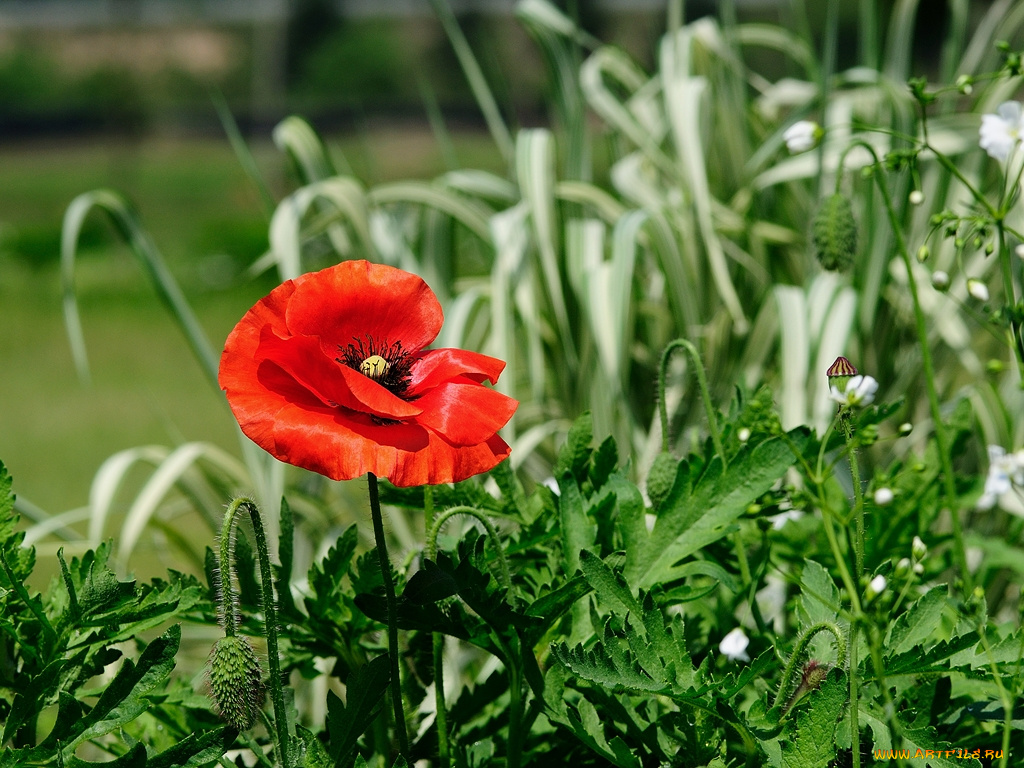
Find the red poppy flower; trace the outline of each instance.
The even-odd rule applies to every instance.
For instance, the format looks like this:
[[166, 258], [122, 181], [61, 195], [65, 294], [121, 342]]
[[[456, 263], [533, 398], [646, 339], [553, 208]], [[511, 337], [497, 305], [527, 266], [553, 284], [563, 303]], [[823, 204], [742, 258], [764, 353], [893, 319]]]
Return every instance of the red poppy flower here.
[[494, 358], [458, 349], [423, 350], [439, 333], [444, 316], [435, 295], [419, 277], [392, 267], [361, 261], [349, 261], [283, 283], [248, 311], [228, 337], [220, 363], [219, 382], [244, 433], [276, 458], [341, 481], [371, 472], [400, 486], [455, 482], [489, 470], [509, 455], [510, 447], [495, 433], [510, 420], [518, 402], [482, 384], [484, 380], [495, 382], [506, 364]]

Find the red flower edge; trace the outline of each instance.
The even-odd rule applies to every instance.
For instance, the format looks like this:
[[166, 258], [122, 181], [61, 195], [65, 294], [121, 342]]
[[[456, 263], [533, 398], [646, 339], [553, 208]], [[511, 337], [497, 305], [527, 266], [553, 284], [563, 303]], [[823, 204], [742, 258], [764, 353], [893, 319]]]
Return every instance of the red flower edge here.
[[343, 481], [371, 472], [401, 487], [456, 482], [491, 469], [510, 454], [510, 447], [496, 434], [515, 412], [518, 402], [482, 384], [496, 382], [505, 364], [496, 358], [460, 349], [423, 350], [439, 333], [444, 317], [435, 295], [419, 277], [395, 268], [363, 261], [348, 261], [283, 283], [251, 308], [228, 336], [220, 362], [219, 383], [244, 434], [279, 460]]

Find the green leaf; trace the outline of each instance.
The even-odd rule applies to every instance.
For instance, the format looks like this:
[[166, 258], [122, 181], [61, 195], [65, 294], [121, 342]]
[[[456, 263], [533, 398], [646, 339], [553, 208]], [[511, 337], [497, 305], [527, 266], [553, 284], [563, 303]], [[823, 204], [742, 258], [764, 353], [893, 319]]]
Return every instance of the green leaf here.
[[[978, 643], [979, 637], [978, 632], [970, 632], [947, 641], [943, 641], [925, 650], [918, 646], [900, 654], [894, 654], [886, 660], [886, 676], [904, 674], [924, 674], [949, 671], [950, 665], [940, 665], [939, 663], [968, 649], [972, 648]], [[1015, 653], [1010, 660], [1016, 660]], [[969, 667], [969, 663], [964, 664]]]
[[929, 638], [940, 625], [940, 618], [948, 603], [948, 589], [944, 584], [931, 589], [897, 618], [891, 627], [886, 645], [886, 655], [890, 657], [907, 651]]
[[817, 691], [813, 692], [797, 710], [795, 725], [787, 729], [787, 741], [782, 745], [782, 768], [827, 768], [836, 755], [835, 736], [837, 724], [848, 696], [846, 675], [839, 669], [833, 669]]
[[124, 726], [142, 714], [151, 705], [146, 698], [171, 672], [181, 636], [181, 627], [177, 623], [146, 647], [136, 664], [126, 659], [121, 668], [103, 692], [94, 707], [82, 721], [77, 735], [63, 750], [70, 755], [81, 742], [104, 735]]
[[199, 768], [219, 759], [233, 744], [237, 736], [237, 731], [226, 726], [194, 732], [173, 746], [149, 758], [145, 768]]
[[63, 761], [63, 765], [67, 768], [147, 768], [147, 756], [145, 745], [137, 742], [127, 753], [111, 761], [104, 761], [96, 762], [83, 760], [72, 754]]
[[327, 727], [330, 737], [329, 752], [332, 759], [340, 766], [350, 759], [358, 739], [374, 720], [378, 705], [389, 684], [390, 676], [390, 664], [386, 654], [375, 658], [351, 675], [347, 682], [347, 704], [331, 691], [328, 695], [328, 708]]
[[559, 452], [557, 461], [553, 471], [553, 477], [560, 478], [566, 472], [570, 472], [577, 481], [582, 483], [586, 476], [586, 468], [592, 452], [591, 445], [593, 441], [593, 419], [590, 412], [586, 412], [576, 419], [570, 428], [565, 443]]
[[788, 440], [773, 438], [754, 446], [749, 446], [738, 454], [724, 470], [719, 456], [714, 458], [690, 491], [687, 474], [680, 471], [668, 498], [663, 503], [653, 531], [645, 538], [644, 545], [627, 551], [626, 578], [629, 583], [643, 589], [679, 578], [675, 567], [680, 561], [728, 534], [733, 524], [751, 503], [771, 488], [795, 461], [793, 450], [801, 451], [809, 439], [808, 430], [801, 428], [789, 433]]
[[586, 514], [584, 500], [576, 481], [570, 472], [566, 472], [558, 477], [560, 491], [559, 500], [559, 514], [561, 533], [563, 564], [563, 570], [568, 575], [574, 574], [580, 566], [580, 553], [594, 544], [597, 528]]

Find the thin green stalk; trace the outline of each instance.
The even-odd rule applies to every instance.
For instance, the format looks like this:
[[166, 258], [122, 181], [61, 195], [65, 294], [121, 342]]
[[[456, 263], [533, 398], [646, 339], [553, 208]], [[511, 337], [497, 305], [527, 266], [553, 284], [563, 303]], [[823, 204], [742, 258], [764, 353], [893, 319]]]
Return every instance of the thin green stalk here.
[[447, 509], [437, 516], [427, 535], [425, 555], [428, 559], [435, 560], [437, 553], [437, 538], [445, 522], [455, 515], [468, 515], [479, 521], [484, 527], [488, 535], [495, 544], [498, 554], [502, 586], [506, 591], [511, 599], [513, 595], [513, 586], [511, 581], [510, 570], [496, 529], [486, 515], [474, 507], [460, 505]]
[[[1000, 218], [996, 223], [999, 247], [999, 255], [1001, 274], [1006, 306], [1011, 307], [1016, 306], [1016, 294], [1014, 286], [1010, 253], [1006, 243], [1006, 233], [1004, 221]], [[1010, 312], [1011, 319], [1008, 328], [1012, 350], [1014, 350], [1022, 380], [1024, 380], [1024, 330], [1015, 319], [1015, 313]]]
[[847, 431], [847, 453], [850, 466], [854, 493], [854, 509], [855, 531], [854, 547], [855, 559], [855, 569], [858, 579], [864, 575], [865, 543], [864, 501], [858, 462], [856, 452], [856, 444], [851, 431]]
[[248, 513], [253, 529], [261, 580], [262, 601], [264, 611], [271, 696], [279, 758], [283, 767], [291, 765], [290, 756], [290, 737], [284, 692], [278, 641], [278, 619], [274, 587], [274, 580], [269, 557], [269, 550], [261, 516], [255, 501], [245, 497], [239, 497], [232, 501], [227, 510], [221, 537], [221, 593], [225, 634], [232, 637], [237, 629], [234, 590], [232, 578], [234, 565], [233, 554], [234, 527], [241, 509]]
[[666, 399], [665, 400], [667, 366], [672, 352], [679, 348], [685, 349], [691, 358], [703, 401], [711, 435], [716, 452], [723, 464], [723, 469], [727, 464], [727, 459], [724, 451], [715, 411], [710, 394], [705, 371], [699, 354], [694, 344], [686, 339], [675, 339], [667, 345], [663, 352], [659, 369], [658, 391], [659, 411], [661, 422], [663, 451], [668, 453], [668, 433], [669, 429]]
[[408, 737], [401, 689], [400, 668], [398, 654], [397, 602], [385, 537], [376, 476], [371, 472], [368, 477], [369, 500], [376, 545], [384, 588], [387, 610], [388, 640], [388, 652], [391, 672], [389, 687], [391, 692], [395, 721], [395, 725], [400, 754], [408, 761]]
[[860, 768], [861, 762], [859, 724], [859, 690], [860, 684], [858, 672], [858, 661], [857, 652], [859, 623], [856, 616], [851, 624], [850, 655], [850, 709], [853, 768]]
[[438, 632], [431, 632], [432, 642], [435, 695], [435, 720], [438, 742], [438, 762], [439, 768], [448, 768], [450, 764], [450, 750], [448, 732], [447, 711], [445, 702], [443, 665], [444, 635]]
[[942, 418], [941, 406], [935, 381], [935, 371], [928, 342], [927, 321], [921, 304], [916, 282], [913, 276], [912, 260], [889, 192], [882, 177], [882, 164], [872, 146], [865, 141], [853, 142], [862, 146], [871, 154], [874, 161], [874, 178], [881, 193], [900, 256], [903, 260], [908, 279], [907, 283], [911, 294], [917, 333], [931, 414], [934, 425], [935, 437], [942, 469], [945, 500], [950, 512], [954, 542], [954, 556], [964, 584], [964, 593], [970, 593], [972, 589], [972, 579], [968, 568], [950, 451], [950, 444]]
[[[521, 751], [524, 703], [522, 694], [523, 682], [523, 673], [518, 657], [518, 650], [510, 648], [499, 642], [505, 653], [505, 658], [508, 674], [510, 698], [509, 711], [509, 732], [507, 744], [506, 768], [518, 768], [521, 760]], [[479, 521], [484, 527], [497, 549], [500, 571], [500, 580], [510, 600], [515, 600], [515, 596], [507, 560], [497, 531], [487, 516], [478, 509], [468, 506], [458, 506], [447, 509], [436, 517], [432, 525], [428, 530], [425, 546], [425, 556], [431, 560], [435, 560], [437, 555], [437, 539], [444, 524], [455, 515], [468, 515]], [[435, 640], [434, 650], [436, 667], [439, 663], [439, 654], [438, 645]], [[438, 713], [440, 717], [443, 707], [443, 699], [439, 702]], [[445, 734], [445, 745], [447, 748], [447, 734]], [[439, 729], [439, 748], [441, 734]], [[442, 760], [449, 760], [443, 756]]]
[[[444, 668], [443, 664], [444, 634], [437, 632], [431, 632], [434, 677], [435, 701], [435, 720], [438, 742], [438, 768], [447, 768], [450, 764], [450, 748], [448, 734], [448, 723], [444, 689]], [[429, 534], [433, 530], [435, 518], [435, 511], [432, 486], [424, 486], [424, 517], [425, 541], [429, 541]], [[436, 538], [434, 547], [436, 551]]]

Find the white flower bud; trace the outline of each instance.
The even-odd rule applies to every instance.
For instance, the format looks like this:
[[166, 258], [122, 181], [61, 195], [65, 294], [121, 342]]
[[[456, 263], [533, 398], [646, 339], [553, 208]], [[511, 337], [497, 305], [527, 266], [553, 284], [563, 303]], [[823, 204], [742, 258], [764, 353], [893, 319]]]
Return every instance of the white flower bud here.
[[865, 595], [868, 600], [870, 600], [884, 592], [888, 583], [885, 577], [881, 575], [877, 575], [872, 579], [868, 585]]
[[937, 270], [932, 273], [932, 284], [935, 289], [939, 291], [945, 292], [948, 288], [950, 284], [950, 277], [945, 271]]
[[877, 506], [884, 507], [888, 506], [894, 501], [894, 493], [890, 488], [886, 487], [876, 489], [874, 493], [874, 501]]
[[823, 135], [823, 129], [815, 122], [803, 120], [792, 124], [783, 134], [783, 138], [790, 153], [797, 154], [813, 149], [818, 143]]
[[737, 434], [737, 437], [740, 442], [744, 443], [748, 441], [751, 435], [751, 432], [749, 428], [744, 427], [739, 430]]
[[980, 301], [989, 301], [989, 292], [987, 287], [982, 281], [975, 278], [970, 278], [967, 282], [967, 289], [969, 294], [974, 298]]
[[919, 536], [914, 536], [912, 543], [912, 555], [915, 561], [921, 561], [927, 556], [928, 548]]
[[924, 195], [922, 191], [916, 189], [911, 191], [908, 197], [909, 203], [916, 206], [924, 203]]

